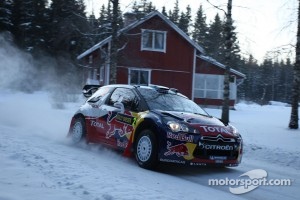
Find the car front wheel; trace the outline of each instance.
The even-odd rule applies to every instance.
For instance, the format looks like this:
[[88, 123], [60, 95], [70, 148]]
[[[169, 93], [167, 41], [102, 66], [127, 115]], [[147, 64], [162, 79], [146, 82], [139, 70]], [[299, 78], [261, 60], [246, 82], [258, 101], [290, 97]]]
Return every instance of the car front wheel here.
[[157, 155], [158, 157], [158, 147], [155, 134], [150, 130], [143, 130], [138, 136], [136, 141], [135, 150], [135, 154], [136, 160], [140, 167], [147, 169], [153, 169], [157, 166], [158, 162]]

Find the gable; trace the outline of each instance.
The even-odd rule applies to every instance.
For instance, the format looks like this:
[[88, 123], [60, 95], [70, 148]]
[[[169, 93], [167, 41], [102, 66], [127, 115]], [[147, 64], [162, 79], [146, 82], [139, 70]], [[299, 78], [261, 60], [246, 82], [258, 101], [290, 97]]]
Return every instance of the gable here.
[[[122, 42], [122, 46], [126, 47], [120, 51], [120, 61], [119, 65], [126, 66], [130, 66], [137, 67], [139, 66], [151, 68], [170, 69], [174, 70], [190, 72], [192, 71], [194, 51], [195, 48], [167, 23], [158, 16], [154, 16], [148, 20], [125, 33], [121, 34]], [[143, 31], [149, 31], [147, 30], [160, 32], [165, 33], [166, 39], [165, 43], [166, 47], [165, 52], [163, 51], [144, 50], [142, 47], [142, 37]]]
[[[159, 12], [157, 11], [153, 11], [142, 19], [131, 24], [126, 27], [125, 27], [118, 32], [118, 36], [119, 36], [123, 33], [126, 33], [135, 28], [145, 23], [148, 24], [152, 24], [152, 26], [155, 26], [156, 25], [152, 23], [150, 19], [155, 18], [153, 17], [159, 18], [163, 21], [172, 29], [176, 32], [185, 40], [191, 45], [198, 51], [202, 53], [204, 53], [204, 51], [202, 47], [200, 46], [195, 42], [187, 35], [180, 29], [171, 21], [165, 16]], [[97, 49], [110, 42], [111, 40], [111, 36], [107, 38], [94, 45], [94, 46], [84, 52], [77, 57], [77, 59], [80, 59], [84, 57]]]

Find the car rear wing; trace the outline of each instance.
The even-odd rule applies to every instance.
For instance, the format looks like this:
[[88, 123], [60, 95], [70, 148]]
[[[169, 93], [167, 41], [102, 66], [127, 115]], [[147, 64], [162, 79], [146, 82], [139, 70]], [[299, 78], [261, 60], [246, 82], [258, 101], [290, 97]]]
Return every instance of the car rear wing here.
[[83, 95], [87, 98], [91, 97], [98, 89], [98, 88], [102, 86], [100, 85], [85, 85], [82, 90]]

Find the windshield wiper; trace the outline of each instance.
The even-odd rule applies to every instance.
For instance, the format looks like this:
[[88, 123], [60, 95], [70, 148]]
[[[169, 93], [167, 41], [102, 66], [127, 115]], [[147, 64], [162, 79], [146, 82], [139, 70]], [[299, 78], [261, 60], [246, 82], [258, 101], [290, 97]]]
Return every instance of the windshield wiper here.
[[212, 116], [208, 114], [194, 113], [194, 114], [203, 116], [211, 118]]

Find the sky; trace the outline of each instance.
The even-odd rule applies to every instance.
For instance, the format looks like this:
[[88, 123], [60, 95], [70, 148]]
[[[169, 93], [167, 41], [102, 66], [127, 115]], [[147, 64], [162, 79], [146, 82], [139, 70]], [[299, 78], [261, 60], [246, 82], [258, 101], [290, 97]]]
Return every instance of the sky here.
[[[291, 45], [295, 45], [296, 38], [297, 16], [297, 0], [233, 0], [232, 17], [237, 28], [238, 37], [243, 56], [248, 57], [251, 53], [260, 63], [267, 56], [275, 60], [289, 56], [294, 60], [294, 50]], [[225, 10], [226, 10], [226, 6], [227, 0], [209, 0], [210, 4], [209, 5], [208, 0], [179, 0], [179, 5], [180, 11], [185, 11], [187, 5], [191, 5], [192, 11], [193, 19], [201, 3], [207, 18], [208, 25], [213, 19], [218, 12], [222, 17], [224, 12], [217, 9], [213, 6], [211, 4], [218, 6]], [[86, 2], [88, 12], [94, 11], [96, 16], [100, 9], [103, 4], [107, 5], [107, 0], [85, 0]], [[163, 6], [165, 6], [167, 11], [174, 8], [176, 0], [152, 0], [153, 5], [160, 11]], [[120, 5], [123, 12], [130, 11], [130, 7], [132, 7], [134, 0], [120, 0]], [[276, 50], [285, 48], [284, 53], [278, 54]]]

